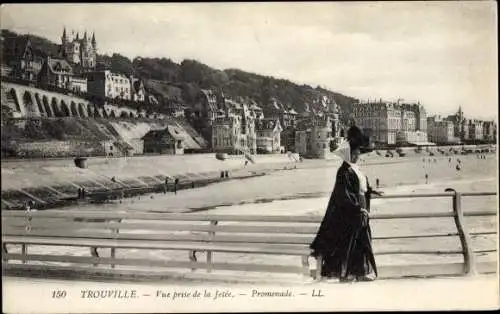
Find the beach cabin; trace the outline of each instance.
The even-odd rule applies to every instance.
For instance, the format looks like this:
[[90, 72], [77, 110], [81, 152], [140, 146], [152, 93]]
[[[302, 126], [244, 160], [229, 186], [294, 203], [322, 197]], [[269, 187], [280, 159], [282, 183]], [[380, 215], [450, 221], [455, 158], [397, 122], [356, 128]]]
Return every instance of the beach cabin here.
[[169, 126], [164, 129], [156, 130], [152, 130], [147, 133], [142, 139], [144, 142], [144, 153], [154, 153], [165, 154], [180, 155], [184, 154], [184, 143], [185, 139], [180, 130], [176, 127], [172, 126]]

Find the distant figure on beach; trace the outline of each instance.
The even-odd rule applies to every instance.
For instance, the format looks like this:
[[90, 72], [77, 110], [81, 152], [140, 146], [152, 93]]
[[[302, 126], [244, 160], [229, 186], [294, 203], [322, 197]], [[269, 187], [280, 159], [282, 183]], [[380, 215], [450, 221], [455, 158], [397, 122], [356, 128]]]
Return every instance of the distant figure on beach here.
[[461, 170], [461, 168], [459, 164], [456, 165], [456, 170], [459, 171]]
[[379, 178], [376, 178], [376, 187], [379, 188], [379, 184], [380, 184]]
[[174, 185], [174, 193], [177, 194], [177, 188], [179, 181], [179, 179], [177, 178], [175, 178]]
[[425, 176], [426, 184], [428, 183], [428, 175], [426, 172]]
[[116, 183], [116, 178], [113, 176], [111, 179], [111, 181]]
[[34, 209], [35, 205], [35, 202], [33, 200], [29, 200], [31, 201], [27, 201], [24, 205], [24, 208], [26, 212], [36, 211], [36, 209]]
[[458, 164], [461, 164], [461, 161], [458, 157], [457, 160]]
[[164, 194], [166, 194], [168, 190], [168, 177], [165, 178], [164, 187]]
[[449, 159], [449, 163], [451, 163], [451, 156]]
[[248, 160], [245, 160], [245, 166], [249, 165], [248, 164]]
[[334, 188], [327, 206], [327, 209], [315, 238], [310, 246], [314, 257], [323, 256], [321, 276], [332, 278], [339, 278], [341, 282], [358, 281], [371, 281], [377, 278], [377, 269], [371, 243], [371, 231], [369, 223], [370, 200], [372, 194], [382, 195], [375, 191], [369, 186], [367, 178], [360, 170], [356, 164], [363, 149], [368, 146], [368, 139], [355, 124], [347, 131], [347, 141], [341, 143], [335, 153], [344, 160], [337, 172]]

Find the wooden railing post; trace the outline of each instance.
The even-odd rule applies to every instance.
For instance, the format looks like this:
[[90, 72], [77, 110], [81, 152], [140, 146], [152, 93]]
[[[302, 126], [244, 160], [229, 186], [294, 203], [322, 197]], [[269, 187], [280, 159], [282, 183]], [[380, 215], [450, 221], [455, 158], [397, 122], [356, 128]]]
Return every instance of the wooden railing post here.
[[[112, 259], [115, 259], [116, 255], [116, 248], [112, 247], [114, 248], [111, 248], [111, 254], [110, 254]], [[120, 233], [119, 232], [119, 227], [117, 226], [114, 228], [112, 228], [112, 232], [116, 234]], [[111, 268], [115, 268], [115, 264], [113, 262], [111, 265]], [[121, 221], [121, 219], [118, 219], [117, 223], [118, 225]], [[112, 220], [111, 221], [112, 223]]]
[[309, 265], [309, 255], [305, 255], [303, 256], [302, 257], [302, 266], [304, 269], [304, 275], [306, 276], [310, 276]]
[[[26, 233], [30, 233], [32, 229], [31, 222], [32, 218], [28, 209], [26, 212], [25, 223], [25, 227]], [[28, 245], [24, 243], [22, 245], [22, 263], [25, 264], [27, 263], [27, 257]]]
[[[212, 267], [213, 253], [211, 250], [208, 250], [207, 253], [207, 272], [211, 272], [212, 271]], [[209, 233], [209, 237], [210, 243], [212, 243], [211, 241], [213, 241], [215, 237], [215, 231], [210, 231]], [[213, 220], [211, 221], [210, 222], [210, 226], [216, 226], [218, 223], [218, 221]]]
[[318, 255], [316, 258], [316, 270], [315, 279], [316, 281], [320, 281], [322, 278], [322, 269], [323, 259], [322, 255]]
[[463, 252], [464, 260], [464, 271], [466, 275], [472, 275], [476, 274], [475, 265], [475, 257], [472, 248], [471, 243], [471, 239], [469, 235], [465, 226], [464, 216], [461, 205], [461, 193], [455, 192], [453, 196], [453, 202], [454, 220], [456, 225], [462, 248]]

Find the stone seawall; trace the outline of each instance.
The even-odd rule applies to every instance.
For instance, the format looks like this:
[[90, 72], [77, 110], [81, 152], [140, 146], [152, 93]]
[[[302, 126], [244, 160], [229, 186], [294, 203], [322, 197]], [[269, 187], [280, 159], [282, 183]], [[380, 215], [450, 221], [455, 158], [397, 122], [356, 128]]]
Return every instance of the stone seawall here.
[[57, 141], [42, 141], [38, 142], [33, 142], [12, 144], [12, 148], [17, 151], [19, 157], [55, 157], [78, 156], [95, 156], [104, 155], [104, 148], [102, 144], [94, 142]]

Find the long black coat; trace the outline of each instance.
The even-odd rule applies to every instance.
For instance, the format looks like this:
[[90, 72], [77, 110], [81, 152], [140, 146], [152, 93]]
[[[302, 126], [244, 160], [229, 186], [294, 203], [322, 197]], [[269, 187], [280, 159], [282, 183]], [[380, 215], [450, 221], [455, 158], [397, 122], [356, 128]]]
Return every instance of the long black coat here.
[[373, 272], [377, 274], [376, 266], [371, 244], [371, 232], [367, 215], [361, 214], [361, 208], [370, 209], [370, 199], [372, 191], [370, 186], [364, 196], [359, 194], [360, 184], [357, 175], [347, 162], [343, 162], [337, 173], [335, 185], [328, 204], [326, 212], [316, 236], [310, 246], [313, 256], [321, 255], [323, 259], [322, 276], [344, 278], [349, 275], [362, 276]]

